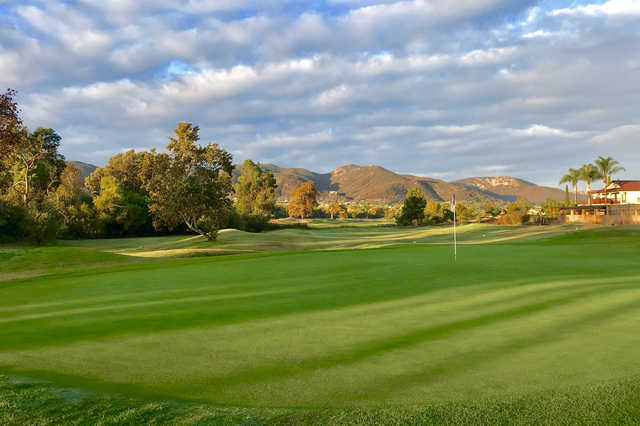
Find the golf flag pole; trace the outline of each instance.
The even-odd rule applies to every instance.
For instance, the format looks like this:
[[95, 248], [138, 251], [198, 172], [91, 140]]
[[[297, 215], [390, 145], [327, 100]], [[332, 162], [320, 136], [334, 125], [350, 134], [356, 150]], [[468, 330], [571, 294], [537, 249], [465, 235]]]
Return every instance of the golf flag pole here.
[[457, 261], [457, 244], [456, 223], [456, 201], [455, 194], [453, 194], [453, 196], [451, 206], [453, 213], [453, 219], [454, 249], [454, 261]]

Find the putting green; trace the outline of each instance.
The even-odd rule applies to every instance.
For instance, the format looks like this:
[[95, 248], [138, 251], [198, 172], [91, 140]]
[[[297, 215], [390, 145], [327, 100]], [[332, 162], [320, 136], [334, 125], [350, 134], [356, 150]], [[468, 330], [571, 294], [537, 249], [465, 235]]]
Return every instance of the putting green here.
[[[548, 238], [461, 246], [457, 263], [453, 263], [450, 246], [413, 244], [365, 250], [286, 252], [142, 262], [0, 282], [0, 372], [49, 380], [62, 386], [119, 393], [144, 398], [195, 401], [222, 406], [316, 410], [320, 408], [366, 410], [400, 407], [405, 411], [444, 404], [501, 404], [551, 393], [595, 395], [602, 386], [635, 386], [640, 375], [640, 292], [639, 231], [634, 228], [609, 230], [600, 228]], [[366, 230], [366, 238], [390, 238], [386, 228]], [[625, 400], [627, 410], [640, 408], [640, 399]], [[476, 229], [478, 239], [487, 231]]]

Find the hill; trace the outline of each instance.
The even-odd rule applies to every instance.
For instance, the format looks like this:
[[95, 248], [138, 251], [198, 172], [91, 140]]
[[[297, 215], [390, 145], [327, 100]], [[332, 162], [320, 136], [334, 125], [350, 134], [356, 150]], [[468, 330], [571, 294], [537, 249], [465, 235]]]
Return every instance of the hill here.
[[[564, 197], [564, 192], [555, 188], [539, 186], [520, 179], [509, 177], [478, 177], [449, 182], [433, 178], [396, 173], [382, 167], [373, 165], [368, 166], [348, 165], [340, 167], [328, 173], [318, 173], [302, 168], [284, 168], [271, 164], [262, 164], [262, 167], [273, 172], [277, 183], [276, 197], [281, 201], [287, 201], [293, 188], [306, 181], [313, 180], [320, 193], [320, 201], [336, 200], [341, 202], [356, 201], [376, 201], [390, 203], [401, 202], [409, 189], [415, 186], [420, 187], [428, 198], [438, 201], [449, 201], [454, 194], [458, 200], [470, 202], [510, 202], [523, 198], [535, 203], [540, 203], [550, 197], [561, 201]], [[242, 173], [240, 164], [234, 172], [235, 179]]]
[[85, 178], [98, 168], [97, 166], [91, 164], [78, 161], [67, 161], [67, 164], [69, 164], [77, 168], [82, 174], [84, 178]]
[[514, 201], [517, 199], [522, 198], [534, 203], [541, 203], [550, 198], [558, 200], [563, 200], [565, 195], [564, 191], [556, 188], [541, 186], [535, 184], [521, 179], [505, 176], [500, 176], [496, 177], [473, 177], [455, 181], [454, 183], [489, 193], [504, 197], [505, 201]]

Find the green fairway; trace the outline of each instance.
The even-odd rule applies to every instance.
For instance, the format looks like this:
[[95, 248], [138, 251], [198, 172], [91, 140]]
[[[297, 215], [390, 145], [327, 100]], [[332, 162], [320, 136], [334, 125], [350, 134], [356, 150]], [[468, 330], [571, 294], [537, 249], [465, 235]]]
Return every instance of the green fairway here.
[[[505, 227], [472, 225], [461, 229], [457, 263], [453, 262], [449, 228], [320, 227], [314, 230], [291, 229], [257, 234], [224, 231], [215, 244], [188, 237], [68, 242], [41, 249], [8, 247], [0, 250], [0, 266], [7, 275], [0, 283], [0, 374], [6, 374], [0, 387], [0, 423], [20, 422], [17, 413], [5, 407], [19, 407], [27, 389], [60, 408], [90, 404], [97, 414], [101, 403], [134, 413], [146, 404], [170, 401], [178, 405], [163, 409], [167, 421], [188, 422], [196, 411], [213, 422], [228, 421], [339, 423], [496, 422], [519, 419], [523, 422], [632, 422], [640, 413], [640, 228], [598, 228], [576, 231], [576, 227]], [[50, 392], [61, 387], [95, 395], [68, 401]], [[233, 256], [172, 258], [177, 250], [190, 255], [224, 249]], [[155, 420], [152, 412], [124, 420], [136, 423]], [[30, 267], [41, 276], [17, 279], [11, 274], [28, 273]], [[21, 377], [49, 381], [43, 384], [22, 381]], [[37, 269], [38, 258], [50, 263]]]

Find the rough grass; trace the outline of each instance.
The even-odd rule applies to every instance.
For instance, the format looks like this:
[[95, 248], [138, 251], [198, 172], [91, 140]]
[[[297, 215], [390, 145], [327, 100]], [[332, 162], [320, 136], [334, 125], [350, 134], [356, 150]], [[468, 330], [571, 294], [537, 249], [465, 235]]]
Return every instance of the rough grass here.
[[[640, 273], [637, 228], [599, 228], [567, 234], [568, 228], [523, 228], [473, 226], [462, 228], [463, 245], [454, 264], [449, 246], [435, 244], [449, 237], [447, 228], [403, 230], [382, 228], [364, 229], [283, 230], [275, 236], [266, 234], [261, 242], [288, 242], [306, 247], [322, 241], [350, 241], [358, 237], [367, 245], [376, 240], [403, 245], [367, 250], [278, 252], [143, 262], [3, 282], [0, 286], [0, 369], [6, 376], [0, 382], [0, 424], [45, 423], [262, 423], [373, 424], [460, 423], [633, 424], [640, 414]], [[107, 250], [143, 250], [182, 242], [172, 237], [154, 240], [110, 241]], [[30, 377], [49, 382], [29, 382], [15, 377]], [[230, 237], [217, 245], [237, 244]], [[52, 247], [54, 251], [79, 247]]]

